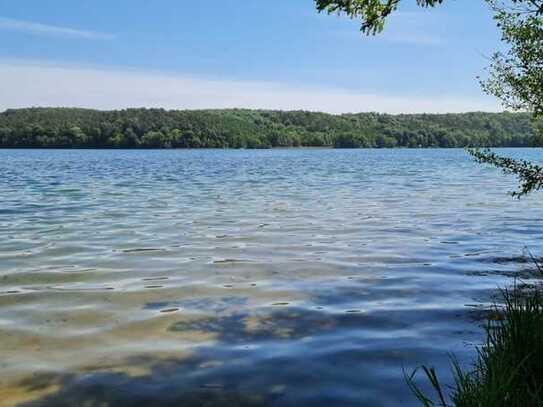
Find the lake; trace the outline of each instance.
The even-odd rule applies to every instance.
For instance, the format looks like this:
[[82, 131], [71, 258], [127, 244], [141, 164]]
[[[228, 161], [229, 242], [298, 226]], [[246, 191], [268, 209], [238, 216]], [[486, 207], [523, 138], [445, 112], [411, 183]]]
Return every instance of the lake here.
[[[537, 252], [543, 232], [543, 208], [536, 193], [519, 201], [506, 194], [516, 187], [514, 178], [473, 162], [463, 150], [379, 150], [281, 149], [256, 151], [230, 150], [0, 150], [0, 404], [28, 406], [118, 405], [233, 406], [418, 406], [406, 386], [403, 372], [424, 363], [438, 367], [444, 382], [450, 381], [449, 352], [469, 366], [483, 337], [481, 309], [491, 301], [494, 291], [530, 266], [521, 260], [525, 245]], [[541, 160], [540, 149], [500, 150], [510, 156]]]

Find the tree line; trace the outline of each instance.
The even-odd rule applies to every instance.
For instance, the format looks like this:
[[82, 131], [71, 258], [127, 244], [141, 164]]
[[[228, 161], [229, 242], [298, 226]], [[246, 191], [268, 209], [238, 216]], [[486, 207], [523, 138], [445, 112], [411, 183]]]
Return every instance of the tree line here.
[[215, 110], [193, 110], [133, 109], [107, 111], [73, 108], [27, 108], [6, 110], [0, 114], [0, 147], [9, 148], [260, 148], [283, 147], [387, 148], [402, 147], [416, 148], [435, 147], [447, 148], [460, 147], [522, 147], [539, 146], [543, 144], [542, 134], [534, 128], [530, 115], [526, 113], [485, 113], [479, 112], [456, 114], [406, 114], [398, 115], [367, 113], [334, 115], [324, 113], [301, 111], [272, 111], [237, 109]]

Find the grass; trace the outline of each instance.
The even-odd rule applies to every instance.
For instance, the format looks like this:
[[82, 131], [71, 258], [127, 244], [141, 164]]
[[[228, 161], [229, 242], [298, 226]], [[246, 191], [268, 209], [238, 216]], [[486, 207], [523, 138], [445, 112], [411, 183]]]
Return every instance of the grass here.
[[[486, 327], [486, 341], [478, 350], [478, 357], [472, 370], [468, 372], [463, 371], [458, 362], [453, 358], [452, 366], [455, 379], [454, 385], [446, 391], [440, 382], [434, 369], [424, 366], [406, 376], [407, 383], [418, 400], [426, 407], [436, 406], [441, 407], [451, 406], [462, 407], [522, 407], [543, 406], [543, 292], [540, 287], [522, 288], [515, 286], [512, 290], [502, 290], [504, 305], [495, 305], [496, 314], [501, 318], [489, 318]], [[434, 398], [424, 393], [415, 382], [415, 377], [420, 370], [424, 373], [435, 393]]]

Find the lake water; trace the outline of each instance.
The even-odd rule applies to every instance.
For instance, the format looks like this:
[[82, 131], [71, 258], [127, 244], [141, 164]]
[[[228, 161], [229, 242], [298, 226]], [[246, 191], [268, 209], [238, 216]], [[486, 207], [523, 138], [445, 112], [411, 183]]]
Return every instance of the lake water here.
[[[519, 201], [507, 195], [516, 182], [493, 169], [475, 164], [463, 150], [362, 150], [295, 149], [258, 151], [190, 150], [180, 151], [0, 150], [0, 404], [30, 406], [145, 406], [149, 405], [202, 406], [417, 406], [406, 386], [402, 370], [426, 363], [438, 367], [445, 381], [449, 380], [449, 351], [468, 364], [475, 356], [474, 346], [483, 339], [479, 309], [490, 301], [493, 291], [529, 266], [520, 262], [524, 246], [539, 250], [543, 229], [543, 208], [538, 194]], [[502, 150], [503, 154], [541, 160], [540, 150]]]

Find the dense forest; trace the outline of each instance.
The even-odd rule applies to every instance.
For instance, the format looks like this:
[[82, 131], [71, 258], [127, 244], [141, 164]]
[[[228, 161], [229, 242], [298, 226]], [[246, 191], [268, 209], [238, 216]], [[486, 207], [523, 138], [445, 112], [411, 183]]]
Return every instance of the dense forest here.
[[538, 146], [543, 144], [543, 140], [532, 124], [529, 114], [515, 113], [411, 114], [396, 115], [367, 113], [337, 115], [300, 111], [274, 111], [237, 109], [219, 110], [195, 110], [175, 111], [159, 109], [133, 109], [110, 111], [70, 108], [30, 108], [8, 110], [0, 114], [0, 147], [110, 148], [259, 148], [305, 146], [333, 146], [338, 148], [445, 147], [467, 147], [472, 146], [517, 147]]

